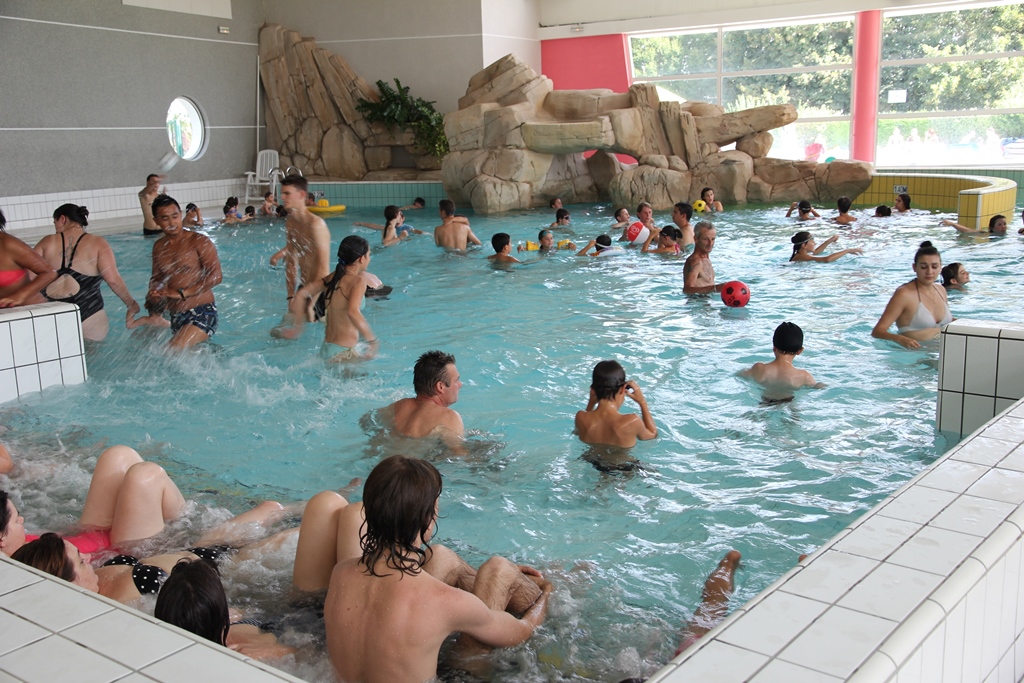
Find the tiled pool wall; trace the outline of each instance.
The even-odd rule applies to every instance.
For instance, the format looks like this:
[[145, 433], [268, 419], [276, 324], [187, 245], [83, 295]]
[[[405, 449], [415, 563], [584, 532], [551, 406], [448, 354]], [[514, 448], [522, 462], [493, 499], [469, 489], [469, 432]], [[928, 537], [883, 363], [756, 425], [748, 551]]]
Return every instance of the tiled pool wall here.
[[0, 310], [0, 404], [57, 385], [69, 386], [82, 383], [88, 378], [78, 306], [63, 302], [52, 302], [43, 304]]
[[950, 168], [946, 167], [924, 167], [876, 168], [877, 173], [904, 173], [927, 174], [967, 174], [1008, 179], [1016, 183], [1018, 195], [1017, 204], [1024, 204], [1024, 166], [1013, 168], [1009, 167], [1003, 168], [979, 167]]
[[[975, 421], [976, 431], [728, 617], [718, 627], [650, 679], [649, 683], [718, 682], [785, 683], [845, 681], [891, 683], [955, 681], [966, 683], [1021, 681], [1024, 669], [1024, 400], [1013, 401], [1024, 389], [1024, 326], [959, 320], [946, 328], [941, 352], [939, 385], [946, 387], [939, 413], [949, 411], [958, 435]], [[951, 394], [984, 398], [988, 412], [953, 414]]]
[[967, 320], [956, 320], [942, 330], [936, 417], [937, 428], [958, 438], [973, 431], [1024, 396], [1024, 324], [1020, 324]]
[[342, 204], [352, 208], [374, 207], [382, 210], [387, 205], [407, 206], [411, 204], [414, 198], [419, 197], [424, 199], [428, 210], [433, 209], [435, 214], [438, 201], [447, 198], [441, 182], [405, 181], [355, 182], [320, 182], [310, 181], [309, 191], [323, 192], [323, 197], [332, 205]]
[[117, 680], [126, 683], [180, 683], [184, 681], [204, 681], [260, 683], [300, 683], [300, 679], [240, 655], [137, 611], [16, 562], [0, 555], [0, 681], [23, 681], [27, 683], [52, 683], [68, 681], [79, 683], [98, 683]]
[[961, 171], [954, 175], [880, 172], [875, 174], [868, 189], [855, 199], [858, 206], [870, 206], [892, 203], [895, 194], [906, 192], [912, 197], [912, 207], [945, 212], [958, 212], [958, 223], [974, 229], [987, 230], [990, 217], [999, 214], [1007, 216], [1012, 224], [1015, 211], [1018, 186], [1009, 178], [969, 175]]

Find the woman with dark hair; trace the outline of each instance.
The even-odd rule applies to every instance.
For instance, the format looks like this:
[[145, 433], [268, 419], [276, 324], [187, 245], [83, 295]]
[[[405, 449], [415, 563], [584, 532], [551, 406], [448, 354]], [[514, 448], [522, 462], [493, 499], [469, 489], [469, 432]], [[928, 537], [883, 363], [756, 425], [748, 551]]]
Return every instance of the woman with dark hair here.
[[47, 300], [68, 302], [79, 306], [83, 335], [87, 340], [100, 341], [109, 333], [109, 322], [104, 307], [100, 284], [105, 281], [110, 288], [126, 305], [126, 327], [132, 328], [134, 319], [140, 310], [119, 273], [111, 247], [104, 238], [86, 233], [89, 212], [87, 207], [64, 203], [52, 213], [56, 233], [43, 238], [34, 249], [56, 270], [57, 279], [42, 292]]
[[[896, 290], [871, 333], [873, 337], [894, 341], [909, 349], [921, 348], [919, 342], [934, 338], [939, 334], [942, 327], [953, 320], [948, 305], [946, 290], [936, 283], [941, 270], [941, 259], [938, 251], [929, 240], [922, 243], [914, 256], [913, 267], [916, 277]], [[894, 322], [897, 326], [897, 334], [890, 333], [889, 329]]]
[[381, 225], [372, 223], [356, 222], [353, 225], [382, 231], [382, 246], [391, 246], [400, 242], [408, 237], [410, 233], [417, 234], [426, 234], [422, 231], [405, 224], [404, 211], [395, 205], [387, 205], [384, 210], [385, 225]]
[[970, 282], [970, 275], [965, 266], [958, 262], [954, 262], [943, 267], [941, 271], [942, 281], [942, 286], [948, 291], [951, 289], [960, 290], [964, 290], [967, 283]]
[[893, 208], [897, 213], [909, 212], [911, 208], [911, 198], [909, 194], [905, 193], [901, 193], [896, 196]]
[[6, 233], [6, 218], [0, 210], [0, 308], [4, 308], [46, 302], [40, 292], [57, 278], [57, 274], [52, 267], [26, 244], [17, 238]]
[[[1008, 227], [1006, 216], [998, 214], [991, 217], [988, 226], [988, 233], [995, 235], [1005, 235]], [[959, 224], [955, 221], [949, 219], [941, 221], [941, 225], [955, 228], [960, 233], [964, 235], [985, 235], [986, 231], [970, 228]]]
[[795, 234], [791, 239], [793, 246], [793, 252], [789, 262], [821, 262], [830, 263], [848, 254], [854, 254], [858, 255], [863, 253], [860, 248], [851, 248], [835, 252], [827, 256], [820, 255], [828, 246], [838, 240], [838, 235], [834, 235], [819, 246], [815, 247], [815, 242], [810, 232], [802, 231]]
[[[370, 262], [370, 247], [365, 239], [356, 235], [349, 235], [342, 240], [338, 252], [338, 265], [333, 273], [300, 288], [291, 301], [288, 320], [275, 330], [275, 335], [287, 338], [296, 338], [301, 332], [305, 310], [310, 301], [315, 302], [314, 309], [318, 317], [326, 316], [325, 339], [320, 355], [330, 362], [343, 362], [369, 359], [376, 355], [379, 343], [362, 313], [365, 304], [366, 282], [364, 274]], [[361, 336], [369, 348], [363, 354], [355, 350]]]

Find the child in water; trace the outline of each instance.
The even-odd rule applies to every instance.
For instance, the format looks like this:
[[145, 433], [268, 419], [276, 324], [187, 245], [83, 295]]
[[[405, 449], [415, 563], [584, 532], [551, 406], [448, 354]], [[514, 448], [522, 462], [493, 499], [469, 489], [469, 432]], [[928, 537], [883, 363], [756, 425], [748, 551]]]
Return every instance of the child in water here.
[[496, 253], [486, 258], [495, 263], [522, 263], [517, 259], [510, 255], [511, 247], [511, 239], [509, 233], [496, 233], [490, 241], [495, 252]]
[[808, 371], [795, 368], [793, 364], [796, 356], [803, 352], [803, 332], [799, 326], [790, 322], [784, 322], [776, 328], [773, 338], [773, 351], [776, 359], [768, 363], [757, 362], [751, 368], [741, 371], [740, 375], [751, 379], [769, 389], [788, 394], [791, 390], [806, 387], [821, 388]]
[[[593, 370], [588, 404], [585, 410], [577, 412], [575, 419], [576, 432], [583, 443], [628, 447], [634, 446], [638, 440], [649, 440], [657, 437], [657, 428], [654, 422], [641, 389], [635, 381], [627, 381], [624, 369], [616, 360], [600, 361]], [[627, 397], [636, 403], [641, 409], [640, 417], [634, 413], [622, 414], [620, 410]]]

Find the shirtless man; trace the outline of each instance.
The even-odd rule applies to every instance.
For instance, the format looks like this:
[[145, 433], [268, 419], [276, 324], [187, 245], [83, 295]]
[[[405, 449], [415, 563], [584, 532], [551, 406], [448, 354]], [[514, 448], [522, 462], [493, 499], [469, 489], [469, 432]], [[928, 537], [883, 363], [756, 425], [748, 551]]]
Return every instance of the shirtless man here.
[[203, 234], [183, 229], [181, 211], [177, 201], [167, 195], [157, 195], [153, 203], [154, 219], [164, 235], [154, 243], [152, 273], [146, 303], [151, 318], [162, 317], [165, 310], [171, 314], [170, 326], [173, 335], [169, 343], [170, 348], [177, 350], [187, 348], [207, 340], [217, 330], [218, 316], [212, 289], [222, 281], [222, 273], [217, 251], [212, 241]]
[[451, 250], [466, 251], [468, 242], [479, 246], [481, 242], [470, 229], [469, 220], [462, 216], [455, 216], [455, 203], [449, 199], [439, 201], [439, 213], [443, 223], [434, 230], [435, 245]]
[[338, 563], [333, 570], [324, 608], [328, 653], [340, 679], [350, 683], [419, 683], [436, 678], [439, 649], [450, 634], [461, 632], [455, 655], [486, 654], [486, 647], [511, 647], [526, 641], [544, 620], [551, 585], [533, 568], [515, 565], [502, 557], [492, 557], [476, 571], [445, 546], [428, 545], [435, 529], [442, 483], [438, 470], [426, 461], [395, 455], [380, 462], [366, 479], [363, 496], [364, 523], [361, 557]]
[[150, 174], [147, 178], [145, 187], [138, 193], [144, 221], [143, 226], [143, 235], [149, 237], [156, 237], [161, 235], [162, 233], [154, 219], [153, 211], [151, 206], [153, 201], [160, 193], [159, 186], [163, 178], [157, 174]]
[[682, 234], [682, 238], [677, 241], [680, 247], [684, 249], [694, 244], [694, 232], [693, 227], [690, 222], [693, 214], [693, 207], [689, 203], [683, 202], [678, 202], [673, 206], [672, 219], [674, 224], [678, 227]]
[[[291, 301], [298, 288], [324, 278], [330, 273], [330, 233], [323, 219], [307, 210], [308, 184], [304, 177], [289, 174], [281, 182], [281, 204], [289, 211], [285, 226], [286, 246], [271, 257], [270, 264], [275, 266], [281, 259], [285, 258], [286, 298]], [[307, 321], [314, 322], [313, 302], [309, 302], [306, 311]]]
[[[636, 382], [626, 380], [625, 371], [616, 360], [600, 361], [594, 368], [587, 409], [577, 412], [575, 419], [576, 432], [584, 443], [617, 446], [628, 448], [634, 446], [638, 440], [649, 440], [657, 437], [657, 428], [649, 411], [645, 397]], [[641, 416], [632, 413], [624, 414], [619, 412], [627, 396], [641, 408]]]
[[790, 322], [783, 322], [776, 329], [773, 336], [773, 350], [775, 359], [768, 363], [757, 362], [750, 368], [739, 372], [740, 376], [747, 377], [764, 386], [768, 391], [781, 397], [792, 397], [792, 390], [804, 387], [821, 387], [808, 371], [796, 368], [794, 364], [795, 358], [803, 352], [803, 332], [799, 326]]
[[709, 257], [714, 245], [716, 237], [716, 231], [712, 224], [706, 221], [699, 221], [695, 227], [695, 246], [694, 251], [687, 259], [684, 266], [684, 285], [683, 290], [685, 294], [707, 294], [720, 291], [721, 285], [715, 285], [715, 273]]
[[414, 383], [416, 397], [401, 399], [385, 410], [392, 412], [394, 429], [405, 437], [418, 438], [439, 434], [460, 439], [464, 436], [464, 426], [461, 416], [449, 407], [457, 402], [459, 390], [462, 386], [454, 356], [434, 349], [421, 355], [414, 366]]

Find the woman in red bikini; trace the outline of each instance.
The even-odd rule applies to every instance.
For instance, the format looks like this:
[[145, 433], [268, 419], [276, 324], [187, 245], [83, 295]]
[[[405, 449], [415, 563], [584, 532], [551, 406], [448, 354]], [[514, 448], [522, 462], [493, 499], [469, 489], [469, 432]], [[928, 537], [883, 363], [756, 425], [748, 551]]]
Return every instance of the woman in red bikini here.
[[[56, 279], [57, 275], [54, 269], [25, 243], [5, 231], [6, 221], [4, 214], [0, 210], [0, 308], [5, 308], [46, 302], [39, 292]], [[30, 273], [36, 274], [34, 280]]]

